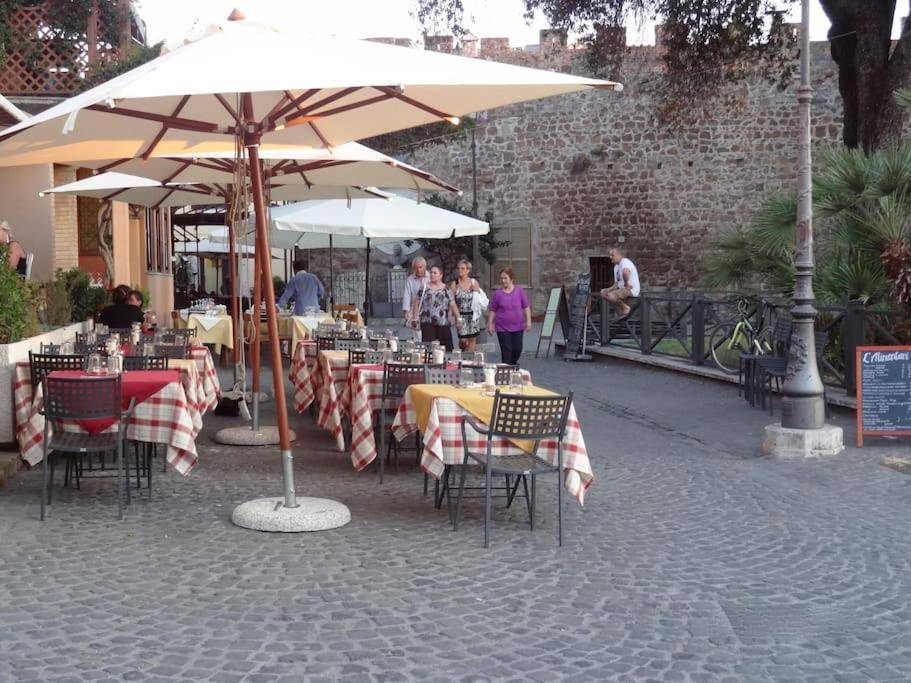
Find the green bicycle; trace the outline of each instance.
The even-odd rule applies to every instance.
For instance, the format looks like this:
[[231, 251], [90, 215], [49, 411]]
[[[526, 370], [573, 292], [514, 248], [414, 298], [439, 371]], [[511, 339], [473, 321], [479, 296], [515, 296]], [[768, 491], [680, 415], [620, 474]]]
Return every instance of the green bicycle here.
[[748, 353], [763, 355], [771, 353], [773, 347], [771, 329], [763, 326], [765, 315], [765, 304], [762, 305], [759, 327], [754, 327], [750, 320], [752, 311], [750, 299], [742, 298], [737, 301], [738, 314], [740, 319], [736, 322], [720, 323], [712, 329], [710, 336], [710, 346], [712, 358], [719, 369], [728, 374], [735, 374], [739, 372], [741, 354]]

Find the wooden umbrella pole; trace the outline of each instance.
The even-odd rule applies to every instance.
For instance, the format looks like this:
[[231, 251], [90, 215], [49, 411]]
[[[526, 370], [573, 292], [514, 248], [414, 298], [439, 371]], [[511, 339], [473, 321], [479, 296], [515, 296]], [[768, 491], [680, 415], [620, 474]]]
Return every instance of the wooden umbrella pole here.
[[284, 383], [275, 294], [272, 280], [271, 255], [266, 219], [266, 211], [263, 186], [263, 170], [259, 155], [260, 132], [254, 132], [254, 122], [252, 96], [248, 93], [243, 95], [243, 117], [248, 126], [248, 131], [245, 135], [244, 144], [250, 164], [251, 185], [255, 215], [257, 243], [257, 253], [261, 253], [261, 264], [266, 304], [267, 322], [273, 374], [274, 395], [277, 417], [280, 449], [282, 454], [285, 508], [297, 508], [293, 474], [293, 462], [290, 445], [290, 437]]
[[229, 292], [230, 300], [230, 312], [232, 323], [234, 351], [233, 349], [234, 382], [238, 382], [237, 371], [237, 362], [242, 337], [240, 333], [242, 329], [239, 313], [238, 294], [239, 289], [237, 265], [237, 253], [233, 222], [234, 208], [232, 201], [229, 197], [226, 205], [225, 222], [228, 234], [229, 248], [229, 268], [230, 288]]
[[260, 376], [261, 370], [261, 343], [260, 302], [262, 294], [262, 286], [261, 249], [257, 241], [254, 247], [254, 268], [253, 295], [251, 303], [251, 322], [250, 361], [252, 369], [253, 421], [252, 427], [253, 431], [259, 431], [259, 399], [261, 388]]

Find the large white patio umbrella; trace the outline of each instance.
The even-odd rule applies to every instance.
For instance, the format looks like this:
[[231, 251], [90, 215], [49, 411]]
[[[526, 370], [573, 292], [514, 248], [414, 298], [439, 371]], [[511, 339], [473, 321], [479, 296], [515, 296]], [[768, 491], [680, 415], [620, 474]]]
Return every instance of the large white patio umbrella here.
[[[388, 243], [411, 239], [438, 239], [483, 235], [489, 233], [489, 225], [484, 221], [391, 193], [386, 201], [375, 201], [370, 199], [306, 201], [270, 209], [270, 238], [273, 245], [282, 244], [285, 248], [360, 247], [367, 249], [364, 314], [369, 315], [369, 252], [371, 245]], [[330, 250], [330, 289], [332, 281], [332, 259]]]
[[[298, 145], [325, 147], [440, 120], [455, 123], [462, 114], [547, 96], [594, 89], [620, 89], [620, 84], [457, 56], [331, 36], [285, 32], [247, 20], [235, 10], [228, 21], [211, 28], [206, 34], [107, 82], [86, 91], [0, 133], [0, 166], [204, 153], [233, 140], [243, 145], [251, 167], [251, 193], [257, 217], [257, 250], [268, 255], [269, 249], [260, 149]], [[284, 501], [273, 510], [265, 499], [246, 509], [255, 528], [299, 531], [309, 528], [317, 517], [300, 516], [296, 497], [270, 259], [262, 257], [262, 265], [284, 480]]]

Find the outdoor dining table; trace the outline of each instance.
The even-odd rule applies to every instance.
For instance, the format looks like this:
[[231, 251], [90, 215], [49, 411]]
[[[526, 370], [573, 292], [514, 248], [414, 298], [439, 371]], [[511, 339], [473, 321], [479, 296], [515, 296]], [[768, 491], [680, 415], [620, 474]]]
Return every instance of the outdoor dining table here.
[[[350, 454], [354, 468], [359, 471], [369, 466], [377, 457], [374, 416], [377, 411], [383, 409], [383, 386], [384, 368], [382, 364], [355, 364], [349, 370], [347, 379], [335, 409], [326, 416], [326, 428], [336, 437], [339, 450], [344, 450], [344, 440], [338, 441], [343, 437], [342, 418], [348, 416], [351, 424]], [[523, 379], [527, 385], [531, 380], [531, 374], [526, 370], [522, 370]], [[398, 400], [394, 405], [387, 405], [386, 409], [397, 410], [399, 406]], [[450, 363], [448, 368], [455, 368], [458, 366]]]
[[[181, 474], [188, 475], [198, 461], [195, 438], [201, 427], [200, 415], [193, 408], [185, 390], [180, 370], [151, 370], [147, 371], [127, 371], [122, 373], [122, 402], [125, 409], [133, 398], [136, 402], [134, 411], [127, 424], [127, 438], [139, 442], [164, 444], [166, 448], [166, 460]], [[45, 418], [40, 412], [43, 405], [42, 388], [38, 386], [33, 393], [30, 378], [16, 384], [17, 434], [22, 458], [34, 466], [42, 461]], [[115, 425], [79, 424], [67, 425], [67, 429], [92, 432], [107, 431]], [[80, 377], [89, 375], [81, 371], [53, 371], [48, 377]], [[29, 400], [24, 399], [27, 392]]]
[[221, 313], [213, 315], [205, 312], [195, 312], [182, 310], [176, 321], [177, 329], [195, 328], [197, 341], [202, 344], [213, 344], [216, 348], [216, 353], [220, 353], [222, 345], [232, 350], [234, 346], [234, 331], [231, 316], [226, 313]]
[[[486, 424], [490, 417], [494, 400], [493, 393], [482, 388], [464, 388], [445, 385], [415, 384], [407, 389], [398, 409], [392, 428], [395, 438], [400, 442], [419, 430], [423, 435], [422, 470], [440, 480], [448, 467], [462, 465], [464, 458], [462, 435], [462, 423], [465, 415], [469, 415]], [[593, 482], [593, 474], [580, 425], [573, 406], [570, 406], [566, 432], [563, 443], [564, 487], [583, 505], [585, 492]], [[530, 444], [497, 438], [492, 445], [492, 455], [496, 457], [528, 449]], [[557, 460], [557, 440], [542, 440], [536, 453], [553, 465]], [[484, 453], [486, 449], [486, 436], [475, 431], [468, 425], [466, 433], [470, 442], [466, 445], [475, 453]], [[523, 389], [525, 395], [554, 395], [551, 391], [527, 384]]]
[[327, 312], [321, 312], [313, 316], [292, 316], [290, 319], [290, 326], [291, 348], [296, 349], [299, 342], [307, 340], [315, 339], [317, 330], [320, 324], [327, 324], [333, 321], [332, 316]]

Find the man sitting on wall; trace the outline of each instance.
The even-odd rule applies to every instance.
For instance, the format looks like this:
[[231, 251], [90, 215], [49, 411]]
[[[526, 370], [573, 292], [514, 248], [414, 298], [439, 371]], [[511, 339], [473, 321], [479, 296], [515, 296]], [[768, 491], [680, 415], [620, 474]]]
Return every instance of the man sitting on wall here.
[[303, 315], [306, 308], [311, 307], [315, 310], [319, 310], [319, 300], [323, 298], [325, 294], [323, 285], [317, 276], [305, 270], [305, 260], [294, 260], [293, 266], [295, 274], [289, 281], [277, 303], [279, 308], [284, 307], [292, 297], [295, 303], [294, 315]]
[[611, 304], [611, 305], [619, 314], [618, 320], [622, 320], [630, 314], [631, 307], [624, 301], [632, 297], [638, 297], [640, 293], [640, 285], [638, 271], [633, 262], [624, 256], [622, 248], [618, 246], [614, 246], [609, 253], [611, 261], [614, 265], [614, 283], [611, 287], [600, 290], [600, 296]]

